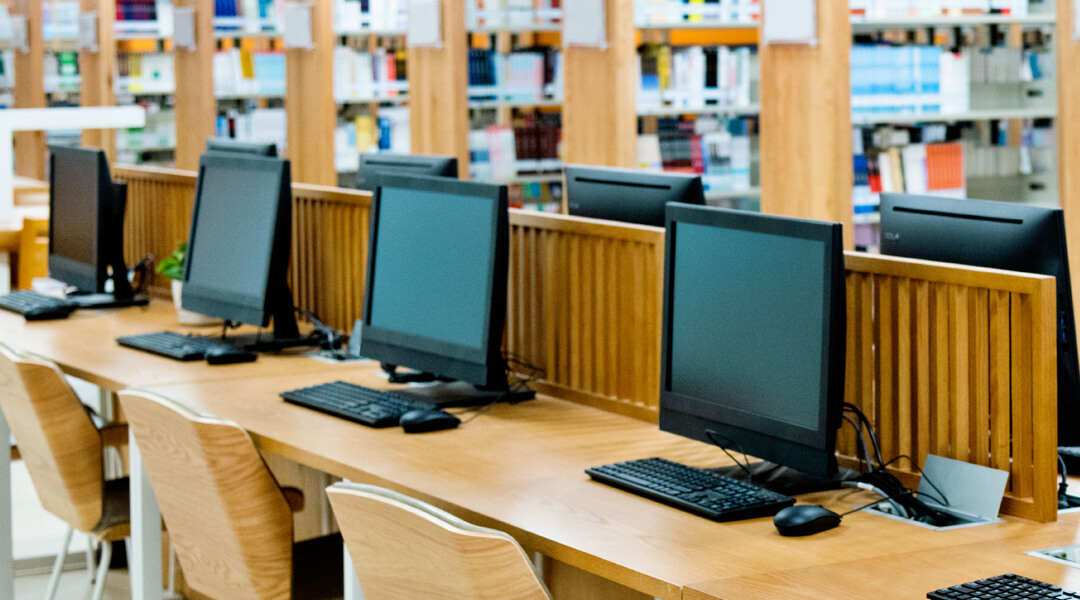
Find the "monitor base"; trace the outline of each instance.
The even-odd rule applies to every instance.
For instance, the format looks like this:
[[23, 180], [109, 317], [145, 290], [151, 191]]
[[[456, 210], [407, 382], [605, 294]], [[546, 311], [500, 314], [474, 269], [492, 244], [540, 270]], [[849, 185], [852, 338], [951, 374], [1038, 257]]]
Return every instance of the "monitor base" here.
[[[811, 475], [774, 463], [763, 461], [749, 464], [753, 484], [762, 486], [772, 491], [791, 496], [814, 492], [840, 488], [843, 482], [855, 479], [860, 473], [849, 469], [840, 468], [836, 474], [828, 477], [820, 477]], [[735, 466], [709, 469], [719, 474], [743, 481], [749, 481], [746, 471], [741, 467]]]
[[471, 384], [459, 381], [440, 382], [433, 385], [411, 387], [398, 392], [410, 396], [421, 402], [433, 405], [438, 408], [481, 406], [502, 402], [515, 403], [535, 398], [535, 392], [531, 390], [518, 391], [514, 390], [495, 390], [479, 389]]
[[75, 304], [81, 309], [94, 309], [117, 308], [136, 306], [146, 306], [149, 302], [149, 298], [144, 296], [135, 296], [127, 298], [118, 298], [112, 294], [104, 293], [92, 293], [88, 294], [69, 294], [65, 299]]
[[252, 352], [278, 352], [290, 348], [320, 346], [320, 337], [314, 335], [280, 338], [276, 337], [269, 333], [257, 333], [253, 334], [229, 335], [214, 338], [218, 341]]

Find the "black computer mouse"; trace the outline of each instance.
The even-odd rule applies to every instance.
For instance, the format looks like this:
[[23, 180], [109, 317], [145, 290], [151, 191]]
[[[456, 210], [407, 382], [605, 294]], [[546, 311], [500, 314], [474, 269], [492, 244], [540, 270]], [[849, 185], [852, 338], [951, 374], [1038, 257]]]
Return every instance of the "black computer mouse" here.
[[774, 516], [774, 523], [780, 535], [792, 537], [810, 535], [836, 527], [840, 524], [841, 518], [838, 514], [819, 505], [796, 505], [784, 508]]
[[405, 433], [420, 433], [455, 428], [461, 423], [459, 418], [445, 411], [436, 409], [418, 409], [406, 412], [400, 419], [399, 423], [403, 428]]
[[74, 307], [44, 307], [27, 310], [23, 314], [25, 321], [37, 321], [61, 319], [68, 318], [74, 310]]
[[249, 352], [238, 348], [217, 347], [208, 349], [205, 354], [205, 358], [208, 364], [213, 365], [218, 365], [248, 362], [254, 362], [257, 358], [257, 354], [253, 352]]

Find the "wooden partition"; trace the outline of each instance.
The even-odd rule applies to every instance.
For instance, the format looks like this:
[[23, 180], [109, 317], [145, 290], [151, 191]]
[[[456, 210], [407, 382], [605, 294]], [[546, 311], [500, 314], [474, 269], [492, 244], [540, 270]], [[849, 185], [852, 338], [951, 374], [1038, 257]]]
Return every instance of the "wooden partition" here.
[[[1047, 277], [850, 253], [846, 255], [847, 279], [846, 400], [861, 407], [874, 423], [886, 459], [907, 453], [921, 466], [928, 453], [1004, 469], [1011, 475], [1003, 512], [1045, 522], [1056, 517], [1056, 387], [1054, 279]], [[543, 370], [538, 390], [652, 422], [658, 419], [661, 305], [664, 231], [659, 228], [618, 224], [574, 217], [512, 210], [506, 350]], [[348, 331], [360, 315], [369, 232], [370, 195], [362, 192], [296, 184], [294, 188], [293, 254], [290, 280], [297, 306], [315, 313], [331, 326]], [[195, 181], [194, 172], [121, 167], [113, 171], [130, 185], [125, 243], [129, 262], [150, 253], [162, 257], [187, 235]], [[854, 467], [857, 453], [853, 432], [845, 425], [837, 442], [842, 461]], [[891, 467], [908, 485], [917, 482], [914, 465], [902, 460]], [[154, 291], [167, 293], [160, 283]]]

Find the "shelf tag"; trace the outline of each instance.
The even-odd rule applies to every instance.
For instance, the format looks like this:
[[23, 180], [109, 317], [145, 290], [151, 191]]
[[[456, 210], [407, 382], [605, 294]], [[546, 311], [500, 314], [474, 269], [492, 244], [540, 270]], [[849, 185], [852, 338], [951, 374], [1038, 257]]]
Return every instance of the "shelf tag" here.
[[28, 40], [27, 16], [23, 15], [12, 15], [10, 18], [12, 33], [12, 44], [15, 49], [24, 54], [29, 53]]
[[563, 4], [563, 43], [564, 47], [574, 46], [589, 47], [603, 50], [607, 48], [606, 31], [606, 12], [604, 0], [575, 0]]
[[441, 0], [410, 0], [407, 34], [407, 47], [419, 47], [442, 48]]
[[286, 49], [302, 49], [309, 50], [313, 49], [312, 18], [312, 4], [308, 2], [285, 2], [285, 18], [284, 45]]
[[762, 17], [763, 21], [762, 38], [764, 44], [799, 44], [817, 46], [817, 0], [762, 0]]
[[195, 27], [195, 8], [192, 6], [184, 6], [182, 7], [174, 7], [173, 12], [173, 40], [175, 48], [190, 51], [196, 51]]
[[79, 13], [78, 30], [78, 50], [95, 53], [99, 51], [98, 40], [97, 11]]

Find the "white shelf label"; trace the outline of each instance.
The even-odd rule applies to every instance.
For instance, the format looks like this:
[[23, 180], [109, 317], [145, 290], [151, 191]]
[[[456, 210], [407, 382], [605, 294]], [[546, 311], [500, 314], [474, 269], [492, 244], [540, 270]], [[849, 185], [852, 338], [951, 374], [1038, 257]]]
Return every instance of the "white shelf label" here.
[[817, 46], [817, 0], [762, 0], [763, 10], [763, 43], [798, 44]]

